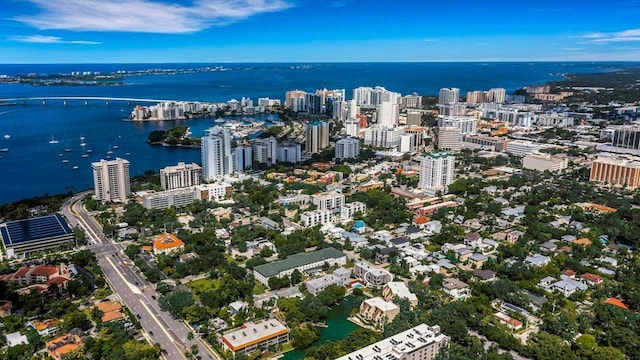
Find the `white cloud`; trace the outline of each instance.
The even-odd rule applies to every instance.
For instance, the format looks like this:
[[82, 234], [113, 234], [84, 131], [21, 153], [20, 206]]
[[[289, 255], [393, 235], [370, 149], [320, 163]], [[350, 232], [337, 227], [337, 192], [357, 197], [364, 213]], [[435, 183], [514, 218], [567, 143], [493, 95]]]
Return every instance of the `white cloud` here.
[[93, 45], [98, 45], [102, 42], [79, 40], [63, 40], [62, 38], [54, 36], [34, 35], [23, 36], [21, 35], [16, 35], [9, 38], [13, 41], [29, 43], [52, 44], [70, 44]]
[[635, 42], [640, 41], [640, 29], [628, 29], [620, 32], [602, 33], [601, 32], [588, 34], [584, 35], [583, 38], [590, 39], [586, 41], [580, 43], [602, 44], [620, 42]]
[[42, 10], [39, 14], [18, 16], [13, 19], [40, 29], [60, 29], [78, 31], [116, 31], [154, 33], [193, 33], [207, 28], [214, 25], [223, 25], [250, 17], [257, 14], [280, 11], [293, 6], [284, 0], [195, 0], [193, 4], [189, 6], [166, 2], [160, 2], [152, 0], [64, 0], [28, 0]]

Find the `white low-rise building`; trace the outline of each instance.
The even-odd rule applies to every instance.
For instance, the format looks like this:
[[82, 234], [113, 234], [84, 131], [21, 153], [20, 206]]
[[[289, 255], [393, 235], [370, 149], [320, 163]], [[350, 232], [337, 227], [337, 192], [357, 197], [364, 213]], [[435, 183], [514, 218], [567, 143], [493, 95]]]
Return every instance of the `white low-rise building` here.
[[335, 223], [335, 217], [332, 211], [328, 210], [315, 210], [311, 211], [306, 211], [301, 214], [301, 222], [302, 226], [307, 227], [313, 227], [317, 225], [324, 225], [331, 224]]
[[562, 170], [567, 168], [568, 164], [568, 159], [566, 155], [562, 154], [552, 156], [551, 154], [535, 153], [526, 155], [523, 159], [523, 168], [528, 169], [537, 170], [542, 172], [545, 171], [558, 172]]
[[418, 305], [418, 300], [416, 295], [410, 292], [408, 288], [404, 282], [388, 282], [383, 288], [382, 293], [382, 297], [387, 301], [393, 301], [394, 298], [397, 297], [401, 299], [405, 299], [409, 301], [411, 307]]
[[340, 209], [340, 217], [342, 221], [349, 221], [354, 219], [355, 214], [359, 212], [364, 216], [366, 213], [366, 205], [362, 202], [356, 201], [350, 203], [344, 204]]

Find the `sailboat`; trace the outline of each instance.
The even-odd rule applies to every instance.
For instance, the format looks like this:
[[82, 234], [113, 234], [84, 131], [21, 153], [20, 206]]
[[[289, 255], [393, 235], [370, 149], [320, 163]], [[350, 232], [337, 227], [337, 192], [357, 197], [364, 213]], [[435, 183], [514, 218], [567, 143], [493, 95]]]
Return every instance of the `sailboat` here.
[[85, 138], [82, 134], [81, 136], [80, 139], [81, 143], [80, 141], [80, 146], [84, 147], [85, 145], [86, 147]]
[[82, 142], [84, 143], [81, 143], [81, 145], [83, 152], [81, 156], [82, 158], [86, 158], [89, 157], [89, 154], [87, 153], [85, 149], [86, 143]]
[[51, 144], [58, 144], [59, 142], [59, 141], [55, 139], [53, 135], [52, 134], [51, 140], [48, 142]]
[[66, 152], [70, 152], [72, 151], [71, 147], [70, 149], [67, 142], [66, 145], [66, 146], [64, 150]]

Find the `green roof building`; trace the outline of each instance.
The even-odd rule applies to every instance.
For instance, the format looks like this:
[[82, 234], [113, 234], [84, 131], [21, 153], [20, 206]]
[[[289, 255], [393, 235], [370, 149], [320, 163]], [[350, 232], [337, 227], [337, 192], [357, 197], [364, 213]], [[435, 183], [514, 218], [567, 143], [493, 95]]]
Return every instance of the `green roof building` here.
[[281, 277], [292, 274], [296, 269], [302, 272], [309, 269], [320, 267], [327, 263], [331, 266], [335, 264], [342, 265], [346, 265], [346, 255], [337, 249], [329, 247], [308, 253], [300, 253], [291, 255], [285, 259], [257, 266], [253, 269], [255, 279], [268, 286], [268, 280], [272, 277]]

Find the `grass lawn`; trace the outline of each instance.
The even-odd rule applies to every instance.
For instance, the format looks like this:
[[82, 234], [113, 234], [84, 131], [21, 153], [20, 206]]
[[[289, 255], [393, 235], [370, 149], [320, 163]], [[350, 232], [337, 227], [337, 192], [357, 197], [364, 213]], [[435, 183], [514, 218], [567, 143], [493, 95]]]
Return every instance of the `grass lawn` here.
[[265, 291], [264, 285], [261, 283], [257, 281], [255, 281], [254, 284], [253, 293], [254, 295], [258, 295], [264, 293]]
[[218, 280], [214, 280], [206, 278], [207, 279], [201, 279], [192, 281], [185, 284], [188, 287], [195, 293], [198, 294], [205, 292], [214, 290], [220, 286], [220, 282]]

